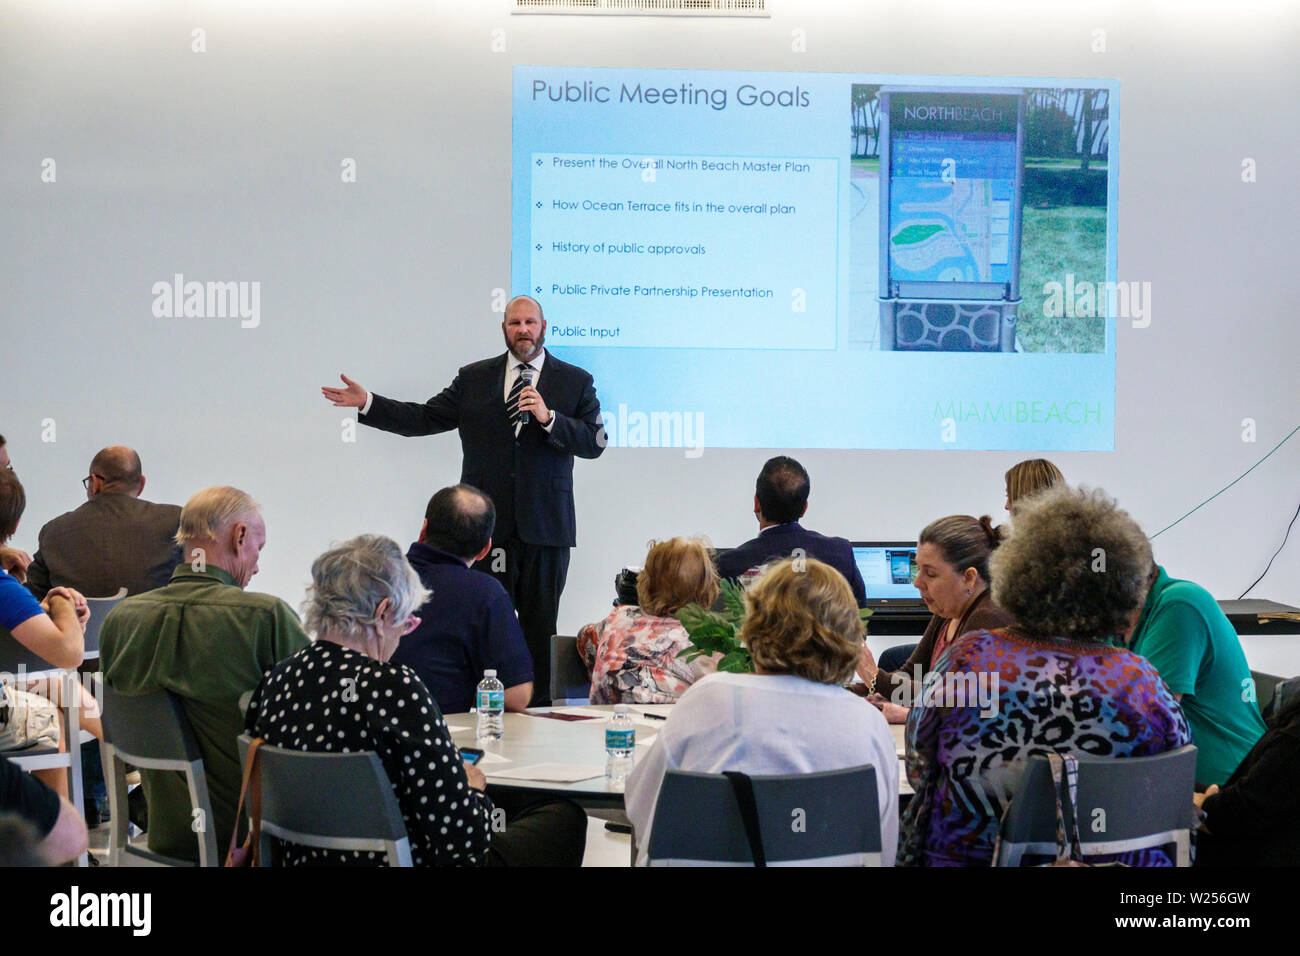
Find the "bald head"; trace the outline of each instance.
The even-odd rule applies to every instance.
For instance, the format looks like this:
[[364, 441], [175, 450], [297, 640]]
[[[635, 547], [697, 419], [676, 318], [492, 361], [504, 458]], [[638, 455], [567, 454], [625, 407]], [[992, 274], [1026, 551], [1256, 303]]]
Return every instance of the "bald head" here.
[[478, 558], [490, 543], [495, 523], [495, 508], [491, 498], [478, 489], [466, 484], [460, 484], [439, 490], [430, 500], [426, 509], [425, 524], [420, 540], [468, 562]]
[[539, 320], [544, 321], [544, 316], [542, 308], [539, 302], [535, 299], [526, 295], [520, 295], [513, 298], [506, 304], [505, 311], [505, 316], [508, 321], [511, 314], [512, 309], [523, 303], [530, 304], [532, 308], [536, 308], [536, 313]]
[[137, 496], [142, 492], [144, 484], [141, 460], [136, 451], [126, 446], [109, 446], [98, 452], [92, 460], [90, 467], [91, 483], [89, 489], [92, 496], [99, 493], [113, 493]]

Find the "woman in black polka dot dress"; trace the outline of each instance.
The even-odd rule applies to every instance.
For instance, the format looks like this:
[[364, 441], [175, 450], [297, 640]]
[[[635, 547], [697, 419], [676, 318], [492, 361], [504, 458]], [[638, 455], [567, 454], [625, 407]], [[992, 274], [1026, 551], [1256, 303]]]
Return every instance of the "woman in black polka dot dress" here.
[[[247, 710], [247, 730], [275, 746], [317, 752], [376, 751], [383, 764], [401, 809], [415, 866], [480, 865], [486, 861], [492, 837], [490, 822], [493, 807], [481, 771], [464, 764], [432, 695], [410, 669], [387, 662], [401, 637], [419, 624], [413, 613], [429, 596], [395, 542], [367, 534], [326, 552], [313, 563], [313, 582], [305, 608], [307, 630], [317, 634], [316, 643], [282, 662], [257, 688]], [[380, 865], [381, 854], [314, 849], [290, 844], [283, 847], [284, 865]]]

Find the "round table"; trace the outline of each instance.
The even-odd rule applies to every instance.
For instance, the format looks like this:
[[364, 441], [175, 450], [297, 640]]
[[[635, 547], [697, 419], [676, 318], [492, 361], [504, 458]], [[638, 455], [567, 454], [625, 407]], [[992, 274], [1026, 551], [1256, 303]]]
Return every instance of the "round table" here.
[[[623, 791], [607, 786], [604, 776], [604, 729], [614, 710], [613, 704], [535, 708], [523, 713], [505, 713], [503, 738], [495, 741], [476, 741], [476, 713], [444, 715], [456, 746], [484, 749], [485, 757], [478, 765], [487, 777], [490, 792], [495, 789], [562, 796], [586, 807], [622, 807]], [[645, 755], [664, 722], [648, 715], [667, 716], [674, 705], [633, 705], [628, 706], [636, 728], [638, 760]], [[573, 782], [502, 777], [498, 774], [544, 764], [581, 766], [589, 768], [593, 777]], [[899, 755], [900, 794], [911, 794], [902, 767], [904, 725], [890, 725]], [[563, 720], [539, 715], [547, 713], [581, 716], [589, 719]]]

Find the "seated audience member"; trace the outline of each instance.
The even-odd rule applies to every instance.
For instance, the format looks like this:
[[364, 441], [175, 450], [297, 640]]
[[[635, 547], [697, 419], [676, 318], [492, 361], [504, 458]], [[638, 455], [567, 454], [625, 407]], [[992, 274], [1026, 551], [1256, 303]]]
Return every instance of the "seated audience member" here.
[[422, 611], [420, 626], [403, 639], [392, 656], [392, 664], [409, 666], [425, 684], [444, 713], [465, 713], [475, 704], [475, 691], [486, 669], [494, 669], [505, 688], [505, 710], [517, 712], [526, 709], [533, 694], [533, 662], [512, 603], [503, 586], [492, 576], [471, 567], [490, 552], [496, 510], [490, 498], [479, 490], [464, 484], [439, 490], [429, 501], [419, 538], [407, 551], [407, 558], [432, 596]]
[[[989, 866], [1000, 820], [1030, 756], [1055, 753], [1117, 758], [1153, 755], [1184, 746], [1191, 741], [1184, 715], [1153, 667], [1139, 656], [1106, 643], [1143, 603], [1151, 562], [1150, 545], [1137, 524], [1102, 492], [1082, 492], [1063, 487], [1040, 494], [1020, 506], [1011, 535], [989, 559], [994, 599], [1015, 617], [1013, 626], [968, 633], [938, 658], [907, 723], [907, 776], [917, 794], [907, 809], [901, 858], [931, 866]], [[1119, 855], [1118, 860], [1134, 865], [1171, 865], [1161, 849]], [[1097, 548], [1105, 551], [1105, 571], [1097, 570]]]
[[[0, 570], [0, 626], [9, 631], [16, 640], [33, 653], [56, 668], [73, 669], [80, 665], [84, 656], [84, 627], [89, 618], [89, 610], [83, 597], [72, 588], [57, 588], [55, 594], [68, 599], [53, 609], [48, 602], [38, 602], [8, 571]], [[26, 505], [25, 490], [17, 477], [11, 470], [0, 470], [0, 545], [8, 540], [16, 531]]]
[[717, 570], [722, 578], [740, 580], [746, 573], [775, 559], [802, 556], [815, 558], [833, 567], [845, 576], [860, 608], [866, 604], [865, 586], [855, 560], [850, 542], [843, 538], [826, 536], [803, 528], [799, 521], [807, 511], [810, 488], [809, 475], [800, 463], [786, 456], [778, 456], [767, 461], [757, 479], [753, 510], [759, 525], [759, 536], [717, 557]]
[[1032, 459], [1017, 463], [1005, 473], [1006, 497], [1005, 510], [1014, 515], [1020, 502], [1037, 493], [1056, 486], [1065, 484], [1064, 476], [1056, 465], [1045, 459]]
[[869, 765], [876, 769], [884, 866], [894, 865], [898, 820], [898, 762], [893, 737], [883, 716], [865, 701], [843, 692], [843, 685], [851, 678], [863, 644], [863, 628], [854, 597], [842, 575], [817, 559], [807, 559], [805, 570], [798, 570], [789, 558], [770, 567], [746, 591], [747, 614], [740, 637], [752, 654], [754, 674], [718, 672], [704, 677], [680, 700], [625, 784], [625, 806], [637, 837], [639, 864], [645, 864], [656, 803], [665, 772], [675, 770], [715, 774], [736, 771], [758, 776], [812, 773]]
[[1283, 709], [1223, 786], [1211, 785], [1205, 792], [1193, 795], [1204, 816], [1197, 840], [1196, 866], [1294, 866], [1300, 863], [1300, 698]]
[[714, 657], [700, 657], [689, 663], [677, 655], [691, 645], [686, 629], [674, 615], [690, 603], [709, 609], [718, 597], [718, 579], [709, 550], [702, 540], [678, 537], [652, 544], [636, 582], [639, 606], [619, 605], [602, 621], [581, 628], [576, 646], [591, 675], [590, 701], [594, 704], [629, 703], [673, 703], [694, 682], [714, 669]]
[[[285, 602], [273, 596], [244, 590], [258, 570], [258, 556], [266, 542], [266, 531], [259, 507], [248, 494], [232, 487], [214, 486], [195, 493], [182, 509], [177, 539], [189, 561], [176, 567], [167, 586], [123, 599], [107, 616], [101, 629], [101, 666], [107, 684], [125, 696], [143, 696], [165, 689], [180, 698], [201, 750], [212, 808], [217, 846], [224, 849], [230, 842], [241, 781], [237, 738], [245, 726], [239, 698], [256, 687], [266, 672], [309, 643], [296, 614]], [[172, 771], [140, 770], [148, 809], [148, 847], [153, 852], [188, 860], [198, 860], [198, 844], [192, 825], [190, 796], [183, 776]]]
[[[0, 544], [0, 569], [8, 573], [22, 584], [26, 582], [26, 571], [31, 561], [31, 556], [24, 551]], [[8, 453], [4, 436], [0, 434], [0, 470], [12, 470], [12, 465]]]
[[124, 446], [111, 446], [95, 454], [85, 480], [87, 503], [46, 523], [39, 533], [39, 547], [27, 571], [27, 586], [39, 599], [54, 585], [68, 586], [93, 597], [112, 597], [123, 587], [132, 595], [165, 585], [182, 556], [175, 540], [181, 507], [154, 503], [140, 498], [146, 483], [138, 453]]
[[1152, 571], [1149, 592], [1130, 636], [1120, 639], [1130, 650], [1150, 661], [1183, 708], [1198, 752], [1196, 780], [1200, 786], [1224, 783], [1267, 729], [1253, 696], [1244, 692], [1254, 684], [1238, 635], [1214, 598], [1203, 588], [1191, 582], [1172, 578], [1158, 564]]
[[[581, 809], [562, 800], [513, 815], [507, 810], [505, 831], [494, 833], [491, 823], [493, 804], [485, 793], [486, 779], [479, 769], [463, 763], [432, 694], [410, 669], [390, 662], [394, 649], [421, 621], [414, 613], [430, 595], [394, 540], [375, 535], [362, 535], [326, 551], [312, 564], [312, 582], [304, 608], [307, 629], [315, 634], [315, 642], [275, 668], [256, 690], [247, 712], [247, 730], [275, 747], [322, 752], [374, 750], [382, 761], [401, 809], [415, 865], [580, 865], [585, 848], [587, 818]], [[284, 846], [285, 865], [378, 865], [379, 856]]]
[[[84, 658], [84, 630], [90, 614], [85, 598], [71, 588], [53, 588], [40, 603], [9, 573], [0, 569], [0, 633], [7, 633], [19, 644], [55, 669], [74, 670]], [[60, 752], [66, 752], [67, 746], [58, 705], [62, 698], [62, 681], [37, 680], [22, 684], [7, 682], [0, 690], [4, 705], [0, 712], [0, 751], [17, 749], [36, 743], [50, 747], [56, 743]], [[12, 470], [0, 470], [0, 544], [4, 543], [17, 529], [26, 504], [24, 487]], [[82, 727], [98, 737], [103, 734], [94, 697], [82, 689], [79, 719]], [[62, 768], [35, 771], [38, 777], [61, 796], [67, 796], [67, 774]]]
[[916, 585], [932, 615], [919, 644], [901, 668], [892, 672], [879, 670], [865, 642], [858, 672], [864, 683], [851, 685], [850, 689], [863, 696], [879, 695], [884, 699], [886, 716], [893, 722], [903, 722], [907, 716], [905, 710], [920, 693], [922, 679], [957, 638], [973, 630], [990, 630], [1012, 624], [1012, 617], [992, 599], [989, 582], [989, 560], [1000, 539], [988, 516], [977, 519], [966, 514], [941, 518], [925, 526], [918, 540]]
[[88, 834], [85, 822], [72, 804], [4, 757], [0, 755], [0, 811], [27, 826], [7, 828], [0, 838], [0, 865], [60, 865], [74, 860], [87, 850]]

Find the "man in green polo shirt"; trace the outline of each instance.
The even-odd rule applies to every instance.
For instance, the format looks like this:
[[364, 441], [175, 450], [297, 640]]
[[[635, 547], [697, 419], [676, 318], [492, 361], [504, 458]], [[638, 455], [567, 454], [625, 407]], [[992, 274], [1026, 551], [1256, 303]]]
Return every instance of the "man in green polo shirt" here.
[[1235, 629], [1207, 590], [1191, 582], [1172, 578], [1157, 564], [1156, 575], [1128, 644], [1130, 650], [1151, 662], [1182, 707], [1188, 721], [1194, 745], [1198, 748], [1196, 780], [1201, 785], [1223, 784], [1266, 729], [1255, 700], [1253, 680]]
[[[199, 490], [182, 509], [177, 537], [184, 557], [165, 587], [125, 599], [105, 618], [100, 637], [102, 671], [109, 686], [127, 696], [145, 695], [164, 689], [180, 697], [201, 749], [211, 802], [217, 846], [223, 853], [231, 838], [241, 779], [237, 737], [244, 731], [240, 697], [256, 688], [265, 673], [310, 643], [297, 616], [285, 602], [273, 596], [243, 590], [258, 570], [258, 557], [267, 537], [258, 505], [247, 494], [235, 488], [220, 486]], [[142, 782], [149, 809], [148, 844], [150, 851], [197, 862], [198, 848], [190, 799], [182, 773], [141, 770]]]

